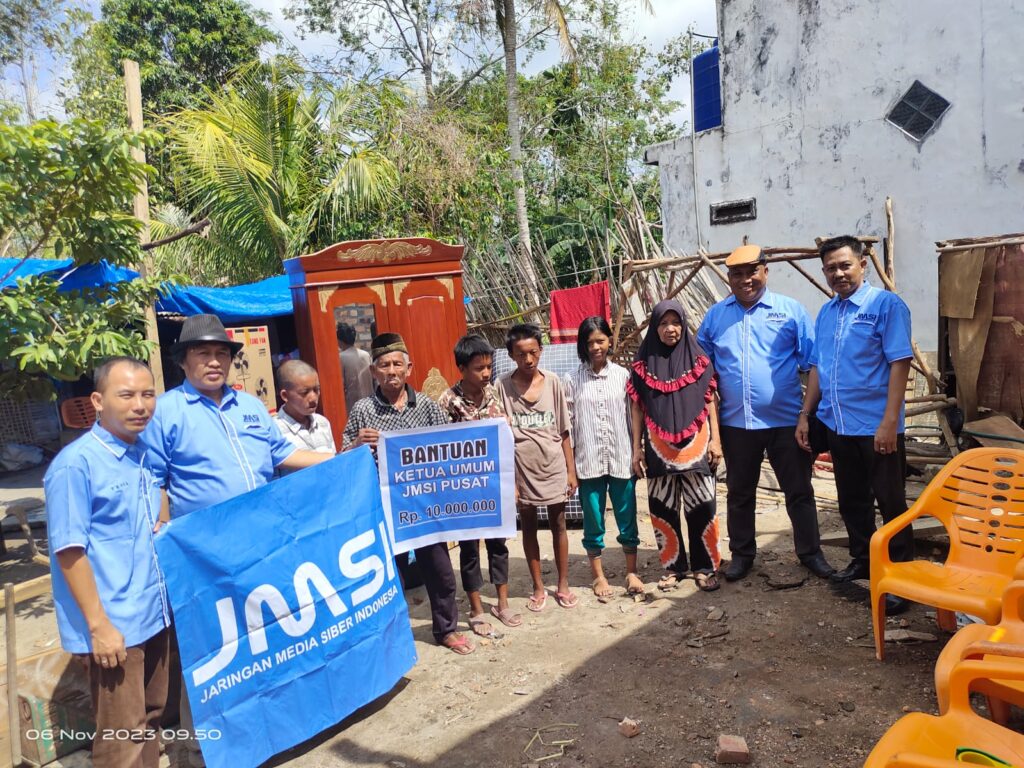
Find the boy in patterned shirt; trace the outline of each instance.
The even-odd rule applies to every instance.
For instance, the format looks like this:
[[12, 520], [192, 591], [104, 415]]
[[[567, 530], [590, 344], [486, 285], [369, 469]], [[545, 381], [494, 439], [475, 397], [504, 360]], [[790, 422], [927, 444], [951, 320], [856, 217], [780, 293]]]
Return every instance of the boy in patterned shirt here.
[[[493, 418], [504, 418], [505, 414], [500, 397], [491, 383], [494, 350], [482, 336], [472, 334], [460, 338], [454, 349], [455, 360], [462, 376], [461, 380], [443, 393], [438, 403], [454, 423]], [[485, 620], [481, 594], [483, 584], [479, 552], [479, 540], [460, 541], [460, 570], [462, 583], [470, 603], [469, 625], [474, 633], [484, 637], [493, 635], [493, 627]], [[521, 616], [510, 609], [508, 601], [508, 548], [504, 538], [485, 539], [490, 581], [496, 588], [498, 604], [490, 608], [490, 613], [508, 627], [521, 626]]]

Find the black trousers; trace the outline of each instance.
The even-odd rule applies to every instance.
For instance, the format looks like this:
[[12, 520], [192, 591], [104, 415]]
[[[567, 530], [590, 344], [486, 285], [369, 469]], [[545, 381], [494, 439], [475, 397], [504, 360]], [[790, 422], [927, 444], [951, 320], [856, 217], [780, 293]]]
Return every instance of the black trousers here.
[[[433, 638], [439, 643], [449, 634], [457, 630], [458, 614], [456, 599], [456, 583], [447, 544], [439, 543], [415, 549], [416, 562], [424, 582], [431, 608]], [[408, 553], [403, 553], [395, 556], [402, 569], [408, 560]]]
[[815, 500], [811, 479], [813, 456], [800, 448], [795, 439], [795, 426], [751, 430], [721, 425], [720, 433], [727, 474], [727, 523], [730, 550], [733, 557], [752, 558], [756, 555], [755, 516], [758, 483], [763, 458], [766, 454], [785, 497], [786, 507], [792, 526], [796, 555], [801, 558], [812, 556], [820, 550], [820, 539]]
[[[869, 546], [871, 537], [876, 530], [875, 507], [876, 502], [883, 521], [888, 522], [906, 511], [905, 482], [905, 467], [906, 463], [904, 435], [898, 435], [896, 452], [892, 454], [880, 454], [874, 451], [874, 436], [842, 436], [828, 429], [828, 443], [833, 462], [840, 512], [849, 536], [849, 551], [853, 562], [869, 563]], [[914, 558], [913, 530], [908, 526], [890, 540], [890, 556], [893, 561], [908, 561]]]
[[[467, 592], [479, 592], [484, 585], [481, 569], [479, 539], [460, 541], [460, 572], [463, 589]], [[509, 560], [509, 551], [505, 539], [501, 538], [485, 539], [485, 544], [488, 555], [488, 569], [490, 582], [495, 585], [504, 585], [508, 583]]]

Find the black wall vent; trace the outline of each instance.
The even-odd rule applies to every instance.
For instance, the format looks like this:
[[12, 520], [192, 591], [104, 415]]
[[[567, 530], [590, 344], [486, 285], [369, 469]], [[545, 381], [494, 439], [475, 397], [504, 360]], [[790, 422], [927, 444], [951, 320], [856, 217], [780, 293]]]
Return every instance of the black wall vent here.
[[715, 203], [710, 205], [710, 224], [715, 225], [726, 224], [740, 221], [756, 219], [756, 198], [749, 198], [740, 200]]
[[921, 142], [935, 127], [940, 118], [950, 106], [950, 102], [925, 86], [919, 81], [915, 81], [903, 97], [899, 100], [886, 117], [887, 121], [901, 129], [916, 141]]

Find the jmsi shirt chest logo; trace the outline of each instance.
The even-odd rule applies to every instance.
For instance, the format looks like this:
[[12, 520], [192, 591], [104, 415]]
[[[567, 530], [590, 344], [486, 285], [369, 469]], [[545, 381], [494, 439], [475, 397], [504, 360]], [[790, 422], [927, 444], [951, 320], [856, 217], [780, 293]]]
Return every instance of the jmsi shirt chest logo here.
[[[350, 583], [363, 580], [372, 574], [369, 581], [343, 595], [316, 563], [303, 561], [293, 572], [292, 585], [298, 606], [298, 617], [294, 616], [282, 592], [274, 584], [263, 584], [253, 589], [246, 598], [242, 607], [251, 653], [256, 658], [269, 650], [264, 617], [264, 606], [275, 619], [270, 626], [278, 627], [289, 637], [300, 638], [308, 634], [316, 622], [316, 603], [312, 595], [313, 588], [319, 593], [330, 612], [336, 617], [355, 611], [355, 616], [343, 618], [346, 628], [353, 620], [357, 623], [383, 607], [375, 604], [357, 610], [360, 605], [378, 599], [384, 585], [395, 580], [394, 564], [384, 524], [380, 523], [376, 531], [372, 528], [348, 540], [338, 549], [337, 570]], [[235, 658], [240, 642], [235, 603], [231, 596], [217, 600], [215, 604], [222, 640], [220, 650], [205, 663], [193, 670], [193, 682], [197, 689], [222, 672]], [[383, 547], [383, 556], [364, 552], [375, 545], [379, 533]], [[383, 596], [382, 605], [398, 594], [398, 586], [392, 585]], [[328, 641], [336, 635], [329, 629], [324, 631], [321, 641]], [[318, 644], [315, 638], [304, 639], [298, 643]], [[217, 692], [212, 691], [203, 695], [203, 703]]]
[[879, 316], [877, 313], [863, 312], [858, 312], [854, 317], [852, 321], [853, 323], [874, 325], [877, 323]]

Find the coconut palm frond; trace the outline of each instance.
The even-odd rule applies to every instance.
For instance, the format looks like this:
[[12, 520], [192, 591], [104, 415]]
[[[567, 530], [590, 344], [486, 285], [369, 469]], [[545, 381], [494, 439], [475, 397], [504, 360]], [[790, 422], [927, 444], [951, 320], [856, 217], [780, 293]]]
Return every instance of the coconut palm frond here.
[[566, 58], [573, 60], [576, 56], [576, 51], [571, 38], [568, 24], [562, 4], [557, 0], [545, 0], [543, 5], [545, 14], [554, 27], [558, 37], [561, 49]]

